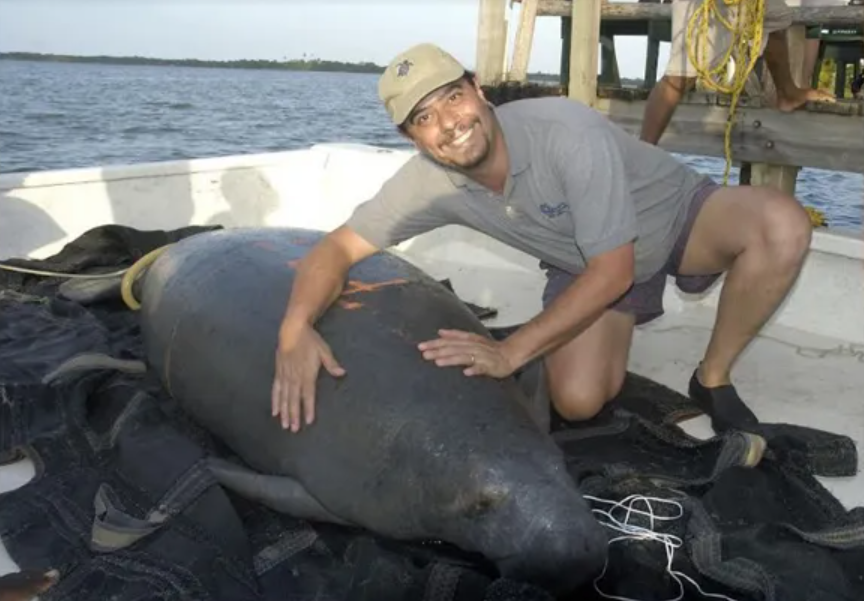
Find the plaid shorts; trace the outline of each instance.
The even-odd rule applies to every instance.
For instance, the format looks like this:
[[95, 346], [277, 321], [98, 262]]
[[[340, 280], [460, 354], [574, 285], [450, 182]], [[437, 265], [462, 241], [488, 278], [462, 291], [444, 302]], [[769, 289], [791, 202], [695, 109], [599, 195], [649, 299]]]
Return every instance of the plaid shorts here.
[[[683, 228], [664, 267], [646, 281], [633, 285], [629, 291], [608, 308], [634, 314], [638, 326], [664, 315], [663, 297], [668, 275], [674, 276], [676, 285], [681, 290], [687, 293], [696, 294], [707, 290], [722, 274], [691, 276], [678, 275], [678, 272], [695, 219], [705, 201], [720, 185], [706, 177], [696, 190], [690, 203]], [[543, 307], [548, 306], [577, 276], [542, 261], [540, 266], [546, 270], [547, 281], [543, 294]]]

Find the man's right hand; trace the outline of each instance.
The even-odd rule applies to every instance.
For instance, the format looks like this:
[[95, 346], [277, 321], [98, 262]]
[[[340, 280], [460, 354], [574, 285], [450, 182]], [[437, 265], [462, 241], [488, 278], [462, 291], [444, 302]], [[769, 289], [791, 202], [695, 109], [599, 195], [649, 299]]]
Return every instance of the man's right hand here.
[[282, 427], [297, 432], [300, 428], [302, 407], [302, 416], [308, 426], [314, 419], [315, 397], [315, 386], [320, 366], [323, 365], [332, 376], [339, 377], [344, 375], [345, 371], [336, 360], [329, 346], [311, 325], [305, 324], [298, 327], [291, 327], [286, 324], [280, 331], [278, 348], [276, 354], [275, 375], [272, 390], [272, 413], [275, 418], [281, 416]]

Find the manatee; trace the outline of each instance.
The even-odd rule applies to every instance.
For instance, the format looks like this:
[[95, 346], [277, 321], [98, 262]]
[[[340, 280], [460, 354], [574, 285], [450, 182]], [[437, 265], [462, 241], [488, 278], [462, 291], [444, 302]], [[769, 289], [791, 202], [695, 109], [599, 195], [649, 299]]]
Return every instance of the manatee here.
[[441, 541], [486, 558], [504, 577], [538, 586], [559, 595], [588, 583], [603, 569], [609, 539], [567, 471], [561, 448], [531, 419], [524, 394], [513, 378], [466, 377], [459, 368], [441, 368], [423, 358], [416, 344], [436, 336], [439, 328], [455, 328], [489, 335], [484, 325], [452, 292], [416, 266], [385, 249], [352, 267], [343, 293], [315, 325], [347, 372], [337, 379], [322, 369], [316, 387], [316, 421], [295, 434], [283, 428], [271, 412], [271, 390], [278, 331], [294, 279], [296, 262], [323, 236], [323, 232], [286, 228], [237, 228], [198, 234], [171, 245], [145, 270], [138, 283], [146, 361], [181, 408], [235, 453], [243, 465], [214, 463], [214, 474], [226, 485], [285, 512], [305, 518], [355, 526], [384, 537], [404, 541]]

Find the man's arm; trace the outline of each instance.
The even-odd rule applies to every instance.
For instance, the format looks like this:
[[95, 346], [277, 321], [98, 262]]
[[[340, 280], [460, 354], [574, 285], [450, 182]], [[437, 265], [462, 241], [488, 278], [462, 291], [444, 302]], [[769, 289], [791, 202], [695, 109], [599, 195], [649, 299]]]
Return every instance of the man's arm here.
[[635, 259], [634, 244], [637, 237], [636, 211], [631, 197], [624, 164], [610, 131], [601, 126], [590, 131], [590, 146], [562, 139], [556, 154], [557, 170], [571, 209], [575, 244], [586, 260], [586, 268], [564, 292], [542, 312], [506, 339], [503, 345], [505, 355], [515, 369], [567, 342], [591, 325], [610, 305], [627, 291], [633, 283]]
[[314, 324], [341, 292], [346, 275], [352, 264], [377, 251], [376, 247], [344, 225], [323, 238], [299, 263], [288, 305], [279, 329], [274, 378], [271, 393], [272, 415], [281, 418], [282, 426], [295, 432], [299, 430], [302, 413], [307, 424], [313, 423], [315, 411], [315, 383], [320, 365], [324, 366], [331, 375], [337, 377], [344, 375], [344, 371], [327, 344], [314, 329]]
[[545, 309], [502, 342], [504, 352], [514, 371], [532, 360], [549, 352], [566, 343], [586, 329], [616, 300], [628, 290], [632, 283], [634, 258], [633, 243], [626, 244], [591, 259], [586, 270]]
[[341, 293], [348, 272], [354, 264], [378, 251], [377, 247], [355, 232], [348, 225], [344, 225], [325, 236], [298, 264], [294, 282], [282, 326], [283, 334], [288, 335], [306, 325], [312, 326]]
[[417, 162], [410, 161], [384, 184], [374, 198], [358, 206], [344, 225], [327, 235], [299, 262], [293, 287], [279, 331], [274, 380], [271, 394], [273, 416], [281, 416], [282, 426], [298, 432], [303, 415], [307, 424], [312, 423], [314, 416], [316, 378], [322, 364], [332, 376], [342, 376], [345, 372], [325, 341], [314, 329], [314, 324], [339, 296], [351, 266], [375, 252], [443, 224], [444, 219], [433, 196], [423, 193], [425, 180], [417, 177]]

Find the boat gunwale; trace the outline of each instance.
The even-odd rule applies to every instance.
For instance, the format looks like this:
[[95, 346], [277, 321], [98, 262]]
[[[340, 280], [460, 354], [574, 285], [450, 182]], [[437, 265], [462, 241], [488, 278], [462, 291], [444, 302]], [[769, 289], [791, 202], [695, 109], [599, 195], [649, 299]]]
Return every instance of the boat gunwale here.
[[[133, 179], [144, 179], [196, 174], [217, 171], [221, 172], [278, 165], [293, 157], [319, 155], [323, 177], [327, 175], [327, 158], [330, 152], [344, 150], [374, 154], [390, 154], [410, 158], [417, 150], [382, 147], [355, 143], [322, 143], [301, 148], [272, 152], [228, 155], [181, 160], [158, 161], [0, 174], [0, 194], [16, 190], [119, 181]], [[858, 261], [864, 261], [864, 236], [852, 232], [847, 228], [827, 228], [814, 229], [810, 250], [825, 254], [848, 258]]]

